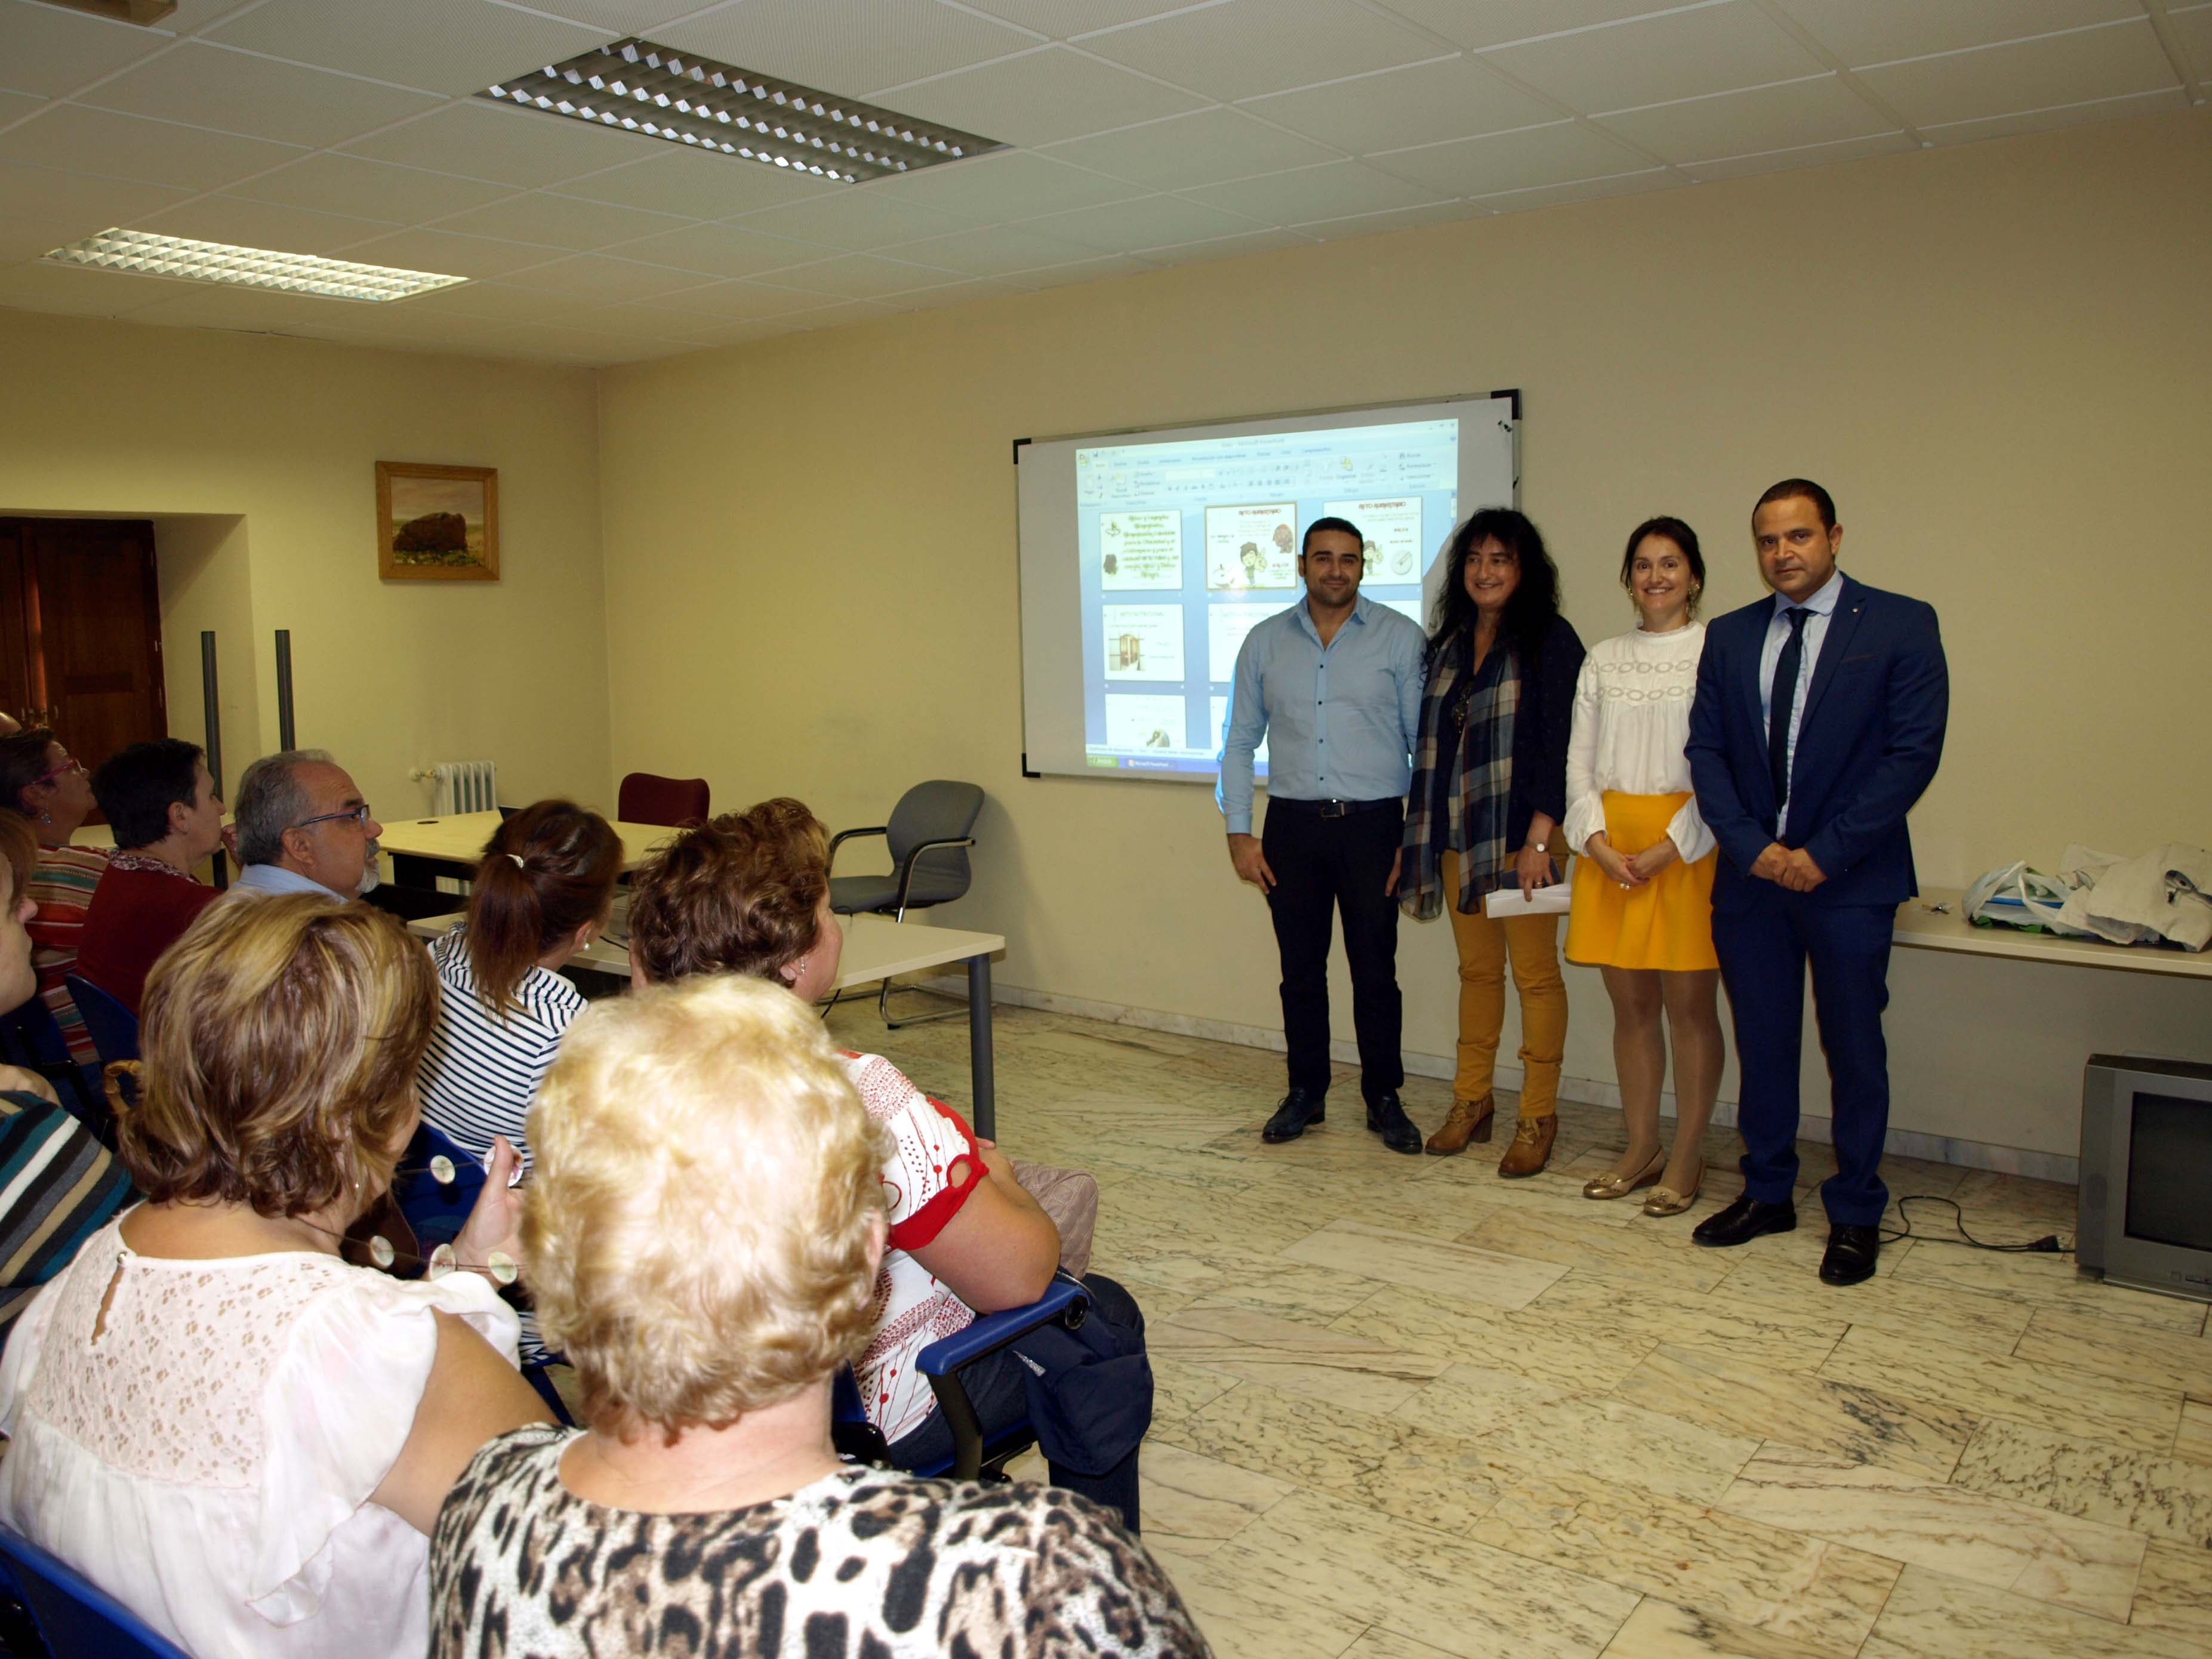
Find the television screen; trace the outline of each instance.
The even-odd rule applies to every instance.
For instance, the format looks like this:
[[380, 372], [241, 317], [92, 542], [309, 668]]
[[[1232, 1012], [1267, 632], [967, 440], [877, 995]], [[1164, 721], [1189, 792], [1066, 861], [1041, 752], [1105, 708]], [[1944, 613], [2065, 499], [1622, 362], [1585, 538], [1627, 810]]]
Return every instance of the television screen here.
[[2212, 1251], [2212, 1191], [2208, 1191], [2207, 1171], [2212, 1170], [2212, 1106], [2201, 1099], [2188, 1099], [2139, 1090], [2133, 1096], [2124, 1230], [2132, 1237], [2182, 1248]]

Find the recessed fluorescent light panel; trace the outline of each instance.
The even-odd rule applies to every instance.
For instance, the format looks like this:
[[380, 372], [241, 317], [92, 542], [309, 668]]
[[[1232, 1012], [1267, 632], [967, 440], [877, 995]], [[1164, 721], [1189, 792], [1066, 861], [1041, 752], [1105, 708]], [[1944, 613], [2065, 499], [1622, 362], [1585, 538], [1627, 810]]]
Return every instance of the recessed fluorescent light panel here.
[[493, 86], [477, 96], [841, 182], [860, 182], [1005, 149], [998, 142], [632, 38]]
[[46, 261], [168, 278], [225, 284], [361, 301], [385, 302], [466, 282], [465, 277], [346, 262], [319, 257], [204, 242], [112, 228], [96, 235], [48, 252]]

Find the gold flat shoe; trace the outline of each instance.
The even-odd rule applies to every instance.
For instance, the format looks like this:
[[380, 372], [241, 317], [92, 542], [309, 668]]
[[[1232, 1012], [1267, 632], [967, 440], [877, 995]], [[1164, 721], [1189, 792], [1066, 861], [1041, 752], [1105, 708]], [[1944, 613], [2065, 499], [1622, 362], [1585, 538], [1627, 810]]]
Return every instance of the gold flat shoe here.
[[1607, 1173], [1587, 1181], [1582, 1189], [1585, 1199], [1602, 1200], [1618, 1200], [1635, 1190], [1656, 1182], [1663, 1171], [1666, 1158], [1663, 1150], [1656, 1154], [1643, 1170], [1632, 1177]]
[[1690, 1208], [1695, 1202], [1701, 1188], [1704, 1171], [1701, 1168], [1697, 1181], [1686, 1193], [1679, 1193], [1662, 1185], [1655, 1188], [1644, 1201], [1643, 1213], [1648, 1216], [1662, 1218], [1680, 1214]]

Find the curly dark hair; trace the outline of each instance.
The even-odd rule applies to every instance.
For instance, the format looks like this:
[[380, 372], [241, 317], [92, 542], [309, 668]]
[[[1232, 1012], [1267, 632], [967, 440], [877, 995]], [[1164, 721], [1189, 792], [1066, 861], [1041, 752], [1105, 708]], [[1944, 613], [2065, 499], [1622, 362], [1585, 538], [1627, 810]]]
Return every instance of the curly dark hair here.
[[1524, 666], [1533, 665], [1560, 610], [1558, 571], [1534, 524], [1514, 508], [1492, 507], [1475, 512], [1458, 527], [1447, 547], [1445, 579], [1432, 614], [1429, 647], [1431, 663], [1464, 634], [1472, 635], [1478, 611], [1465, 586], [1464, 573], [1468, 556], [1486, 540], [1494, 538], [1514, 555], [1521, 570], [1520, 580], [1500, 618], [1500, 635], [1516, 649]]
[[683, 832], [633, 878], [629, 920], [630, 955], [652, 982], [665, 982], [702, 972], [736, 972], [769, 980], [807, 953], [817, 938], [819, 907], [829, 889], [827, 829], [801, 801], [778, 797], [738, 813], [722, 815]]

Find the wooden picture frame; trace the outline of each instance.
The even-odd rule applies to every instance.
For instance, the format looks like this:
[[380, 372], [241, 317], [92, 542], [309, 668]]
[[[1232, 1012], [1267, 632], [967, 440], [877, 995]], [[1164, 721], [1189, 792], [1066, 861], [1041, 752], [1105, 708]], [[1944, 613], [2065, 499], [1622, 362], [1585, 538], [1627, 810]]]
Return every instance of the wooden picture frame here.
[[500, 573], [496, 469], [392, 462], [375, 462], [380, 578], [389, 580], [498, 580]]

